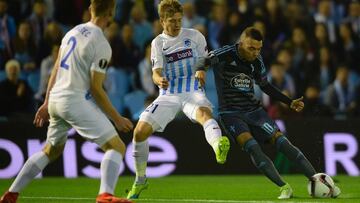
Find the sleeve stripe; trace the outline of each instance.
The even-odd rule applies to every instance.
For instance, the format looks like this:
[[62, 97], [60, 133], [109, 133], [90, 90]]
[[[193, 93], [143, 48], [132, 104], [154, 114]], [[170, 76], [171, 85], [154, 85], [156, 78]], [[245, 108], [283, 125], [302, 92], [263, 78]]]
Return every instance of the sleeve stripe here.
[[217, 50], [214, 50], [214, 54], [217, 55], [219, 55], [225, 52], [229, 51], [234, 47], [228, 46], [224, 46], [224, 47]]

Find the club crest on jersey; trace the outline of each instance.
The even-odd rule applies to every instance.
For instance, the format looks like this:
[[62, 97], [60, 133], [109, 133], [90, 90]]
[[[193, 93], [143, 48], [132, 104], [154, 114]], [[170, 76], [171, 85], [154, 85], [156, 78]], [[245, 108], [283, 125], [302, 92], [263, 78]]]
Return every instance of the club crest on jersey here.
[[238, 75], [237, 75], [231, 79], [230, 83], [231, 87], [244, 91], [248, 92], [249, 90], [250, 92], [253, 87], [252, 79], [247, 75], [243, 73], [242, 73]]
[[191, 46], [191, 42], [190, 39], [186, 39], [185, 38], [184, 43], [186, 47], [190, 47]]
[[99, 62], [99, 64], [98, 64], [101, 69], [105, 69], [107, 67], [108, 63], [109, 62], [105, 59], [100, 59]]

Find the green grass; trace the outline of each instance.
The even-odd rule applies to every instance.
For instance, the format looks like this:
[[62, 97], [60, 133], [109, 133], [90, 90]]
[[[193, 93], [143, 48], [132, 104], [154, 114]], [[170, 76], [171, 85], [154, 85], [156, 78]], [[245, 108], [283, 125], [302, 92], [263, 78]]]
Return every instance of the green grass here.
[[[333, 177], [342, 191], [341, 197], [334, 199], [314, 199], [308, 196], [306, 187], [307, 183], [305, 177], [298, 175], [293, 175], [284, 177], [292, 186], [294, 190], [294, 198], [290, 200], [280, 201], [275, 198], [279, 195], [279, 189], [262, 176], [171, 176], [163, 178], [159, 178], [149, 179], [149, 188], [143, 192], [140, 199], [135, 202], [139, 203], [160, 202], [178, 203], [185, 202], [233, 203], [252, 202], [338, 202], [360, 202], [360, 177], [339, 176]], [[74, 179], [54, 178], [45, 178], [34, 180], [21, 194], [18, 203], [48, 203], [91, 202], [95, 202], [95, 197], [98, 191], [99, 184], [99, 180], [95, 179], [81, 178]], [[116, 191], [116, 195], [125, 196], [126, 189], [130, 188], [134, 177], [120, 177]], [[5, 191], [13, 180], [0, 180], [0, 192]]]

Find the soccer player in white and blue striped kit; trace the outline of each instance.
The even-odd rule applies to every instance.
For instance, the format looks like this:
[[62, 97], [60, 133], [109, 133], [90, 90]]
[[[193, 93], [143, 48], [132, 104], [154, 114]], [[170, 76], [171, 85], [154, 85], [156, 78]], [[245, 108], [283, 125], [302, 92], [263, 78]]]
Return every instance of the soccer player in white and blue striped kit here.
[[160, 21], [164, 29], [163, 33], [159, 35], [152, 41], [151, 52], [151, 56], [153, 71], [153, 81], [160, 88], [159, 95], [155, 101], [141, 114], [139, 121], [134, 131], [134, 150], [133, 154], [135, 158], [136, 179], [131, 190], [128, 195], [128, 198], [137, 199], [141, 191], [147, 187], [147, 183], [145, 174], [149, 151], [147, 139], [152, 133], [156, 131], [160, 132], [164, 130], [167, 124], [174, 119], [177, 113], [182, 110], [187, 117], [203, 126], [207, 142], [212, 146], [216, 155], [216, 159], [218, 163], [223, 164], [226, 160], [227, 153], [230, 147], [228, 138], [222, 135], [221, 130], [217, 122], [212, 117], [212, 106], [206, 97], [203, 87], [205, 74], [195, 74], [196, 70], [195, 66], [197, 59], [207, 55], [207, 47], [205, 38], [198, 30], [181, 28], [182, 17], [183, 15], [182, 5], [176, 0], [163, 0], [158, 6], [158, 12], [160, 17]]

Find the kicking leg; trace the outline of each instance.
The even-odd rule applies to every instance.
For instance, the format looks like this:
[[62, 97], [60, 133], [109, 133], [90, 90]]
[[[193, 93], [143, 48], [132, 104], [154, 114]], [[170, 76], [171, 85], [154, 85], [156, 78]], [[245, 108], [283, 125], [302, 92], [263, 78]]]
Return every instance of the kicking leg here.
[[241, 134], [237, 137], [237, 141], [242, 147], [250, 156], [254, 165], [269, 179], [274, 183], [280, 187], [280, 191], [281, 193], [279, 197], [277, 198], [282, 199], [287, 199], [292, 197], [292, 189], [289, 184], [284, 181], [278, 172], [273, 164], [273, 162], [264, 154], [259, 145], [249, 132], [246, 132]]
[[196, 119], [203, 127], [205, 134], [206, 139], [207, 141], [213, 149], [216, 155], [216, 159], [219, 164], [223, 164], [226, 162], [227, 154], [229, 150], [230, 146], [230, 142], [226, 136], [222, 136], [221, 130], [216, 120], [212, 118], [212, 114], [210, 109], [207, 107], [199, 107], [196, 112]]
[[304, 174], [304, 175], [310, 179], [316, 172], [313, 166], [299, 149], [290, 143], [290, 142], [281, 132], [277, 132], [274, 136], [273, 140], [278, 150], [281, 152], [292, 161], [297, 165]]
[[242, 147], [250, 156], [254, 165], [263, 173], [273, 182], [277, 185], [281, 187], [285, 185], [286, 184], [281, 177], [272, 162], [268, 157], [268, 156], [264, 154], [261, 148], [257, 142], [251, 135], [249, 132], [246, 132], [241, 134], [237, 137], [237, 141]]

